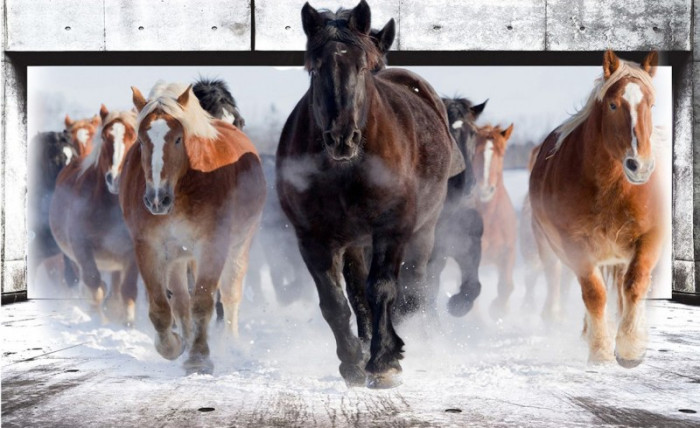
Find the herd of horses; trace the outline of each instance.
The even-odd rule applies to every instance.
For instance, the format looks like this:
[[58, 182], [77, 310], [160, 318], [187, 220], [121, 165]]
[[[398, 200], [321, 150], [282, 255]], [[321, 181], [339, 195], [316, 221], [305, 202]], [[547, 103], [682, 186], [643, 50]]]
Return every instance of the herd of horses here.
[[[480, 293], [479, 266], [490, 262], [498, 267], [497, 297], [489, 308], [494, 318], [506, 313], [512, 291], [518, 231], [516, 214], [503, 182], [503, 157], [514, 126], [475, 125], [487, 102], [475, 105], [465, 98], [441, 99], [427, 81], [406, 69], [386, 67], [386, 56], [396, 33], [393, 19], [379, 31], [371, 29], [370, 6], [363, 0], [354, 8], [333, 12], [304, 5], [300, 15], [307, 40], [305, 63], [311, 84], [285, 122], [275, 157], [260, 155], [242, 130], [245, 121], [224, 82], [201, 80], [193, 85], [158, 82], [147, 97], [132, 87], [133, 111], [110, 111], [103, 105], [95, 118], [75, 121], [66, 116], [64, 133], [41, 133], [34, 143], [40, 171], [32, 177], [35, 196], [30, 200], [31, 268], [41, 265], [69, 285], [82, 284], [101, 319], [134, 323], [139, 275], [146, 289], [149, 317], [156, 331], [155, 347], [163, 357], [174, 360], [187, 350], [186, 372], [212, 373], [207, 340], [208, 326], [215, 310], [233, 337], [238, 335], [238, 311], [253, 241], [266, 253], [282, 248], [285, 257], [268, 256], [277, 298], [283, 305], [300, 297], [310, 280], [316, 285], [322, 314], [334, 334], [342, 377], [348, 385], [387, 388], [399, 385], [404, 343], [393, 326], [411, 315], [421, 314], [429, 324], [437, 319], [439, 278], [448, 258], [455, 259], [461, 270], [460, 290], [448, 300], [448, 313], [459, 317], [470, 311]], [[664, 237], [661, 191], [655, 168], [651, 115], [657, 55], [652, 51], [640, 65], [621, 60], [610, 50], [604, 54], [603, 71], [583, 109], [557, 128], [532, 152], [528, 195], [520, 227], [521, 241], [531, 246], [523, 254], [544, 272], [549, 288], [543, 316], [556, 319], [561, 275], [573, 275], [579, 280], [586, 309], [584, 328], [592, 362], [616, 361], [629, 368], [642, 362], [646, 346], [643, 303]], [[617, 292], [620, 323], [614, 338], [607, 329], [605, 276]], [[111, 272], [110, 288], [102, 275]], [[302, 259], [308, 271], [296, 269]], [[525, 300], [533, 304], [530, 288]]]

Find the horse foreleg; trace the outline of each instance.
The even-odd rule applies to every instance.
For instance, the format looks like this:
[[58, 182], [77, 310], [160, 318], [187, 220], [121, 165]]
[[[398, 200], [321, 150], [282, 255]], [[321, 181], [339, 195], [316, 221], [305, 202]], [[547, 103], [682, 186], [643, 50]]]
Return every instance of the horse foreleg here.
[[650, 285], [651, 272], [658, 260], [661, 248], [656, 235], [649, 235], [640, 238], [635, 253], [622, 282], [623, 306], [622, 316], [617, 333], [615, 355], [618, 362], [622, 367], [631, 368], [637, 366], [642, 362], [646, 351], [647, 337], [643, 300], [646, 296]]
[[130, 327], [133, 326], [135, 319], [135, 303], [138, 292], [137, 284], [138, 280], [138, 269], [135, 260], [131, 259], [126, 265], [126, 268], [122, 276], [121, 297], [125, 312], [125, 324]]
[[167, 265], [158, 250], [149, 244], [142, 241], [136, 240], [134, 244], [137, 263], [146, 287], [149, 304], [149, 317], [156, 331], [155, 346], [160, 355], [169, 360], [174, 360], [181, 355], [185, 347], [182, 338], [172, 330], [173, 322], [172, 310], [166, 294]]
[[368, 352], [371, 338], [372, 323], [371, 314], [365, 291], [365, 286], [368, 274], [367, 264], [365, 258], [365, 248], [361, 247], [350, 247], [345, 250], [344, 258], [343, 273], [346, 284], [346, 291], [357, 320], [358, 336], [362, 342], [364, 350]]
[[396, 322], [401, 322], [404, 317], [419, 311], [423, 314], [428, 323], [436, 324], [438, 320], [437, 309], [434, 305], [428, 305], [431, 287], [427, 282], [427, 266], [434, 248], [435, 236], [435, 222], [429, 222], [419, 230], [415, 232], [405, 246], [398, 281], [398, 290], [395, 314], [398, 315]]
[[81, 281], [86, 285], [91, 297], [91, 303], [93, 307], [99, 315], [102, 322], [108, 322], [104, 314], [102, 304], [105, 297], [107, 288], [97, 267], [92, 248], [89, 243], [79, 239], [74, 239], [71, 243], [75, 259], [78, 266]]
[[361, 366], [363, 359], [361, 344], [358, 338], [351, 332], [350, 321], [351, 311], [342, 289], [340, 279], [342, 259], [338, 250], [320, 244], [313, 238], [300, 240], [300, 250], [303, 258], [314, 280], [319, 296], [321, 313], [333, 332], [336, 343], [336, 353], [341, 362], [339, 367], [340, 373], [348, 386], [365, 386], [365, 371]]
[[392, 231], [393, 233], [373, 236], [373, 255], [367, 285], [367, 294], [372, 314], [373, 326], [371, 345], [371, 356], [366, 366], [366, 370], [370, 373], [367, 386], [371, 388], [389, 388], [397, 386], [401, 383], [400, 378], [401, 368], [399, 361], [402, 357], [404, 343], [395, 331], [391, 318], [393, 304], [397, 296], [398, 274], [401, 266], [404, 241], [406, 237]]
[[512, 293], [514, 288], [513, 281], [513, 270], [515, 259], [515, 249], [513, 245], [505, 250], [505, 252], [498, 262], [498, 294], [496, 298], [492, 303], [490, 309], [491, 316], [496, 320], [504, 316], [508, 313], [508, 304], [509, 298]]
[[537, 222], [533, 220], [532, 225], [538, 252], [542, 265], [544, 271], [547, 288], [546, 298], [542, 314], [542, 318], [547, 321], [556, 320], [559, 316], [560, 308], [559, 304], [560, 298], [560, 287], [562, 263], [555, 254], [546, 239]]
[[168, 274], [167, 289], [171, 292], [170, 301], [175, 319], [180, 328], [182, 336], [188, 346], [192, 343], [192, 321], [190, 307], [190, 301], [189, 280], [188, 275], [191, 271], [191, 267], [188, 262], [181, 260], [172, 264]]
[[581, 287], [583, 300], [587, 310], [585, 328], [586, 333], [589, 346], [589, 362], [594, 363], [601, 363], [613, 360], [612, 343], [608, 330], [606, 311], [606, 287], [600, 275], [600, 271], [595, 267], [589, 267], [584, 275], [579, 275], [579, 280]]
[[[469, 209], [459, 218], [457, 223], [459, 231], [466, 234], [463, 241], [454, 246], [455, 253], [454, 257], [459, 265], [461, 272], [461, 279], [460, 289], [458, 293], [450, 297], [448, 304], [448, 309], [450, 314], [458, 317], [466, 315], [472, 308], [481, 291], [481, 284], [479, 280], [479, 267], [481, 260], [481, 243], [484, 229], [482, 217], [477, 210]], [[456, 233], [453, 229], [450, 233]]]
[[105, 299], [104, 305], [105, 311], [109, 319], [113, 321], [124, 319], [125, 314], [121, 296], [122, 275], [120, 271], [113, 271], [111, 274], [110, 290]]

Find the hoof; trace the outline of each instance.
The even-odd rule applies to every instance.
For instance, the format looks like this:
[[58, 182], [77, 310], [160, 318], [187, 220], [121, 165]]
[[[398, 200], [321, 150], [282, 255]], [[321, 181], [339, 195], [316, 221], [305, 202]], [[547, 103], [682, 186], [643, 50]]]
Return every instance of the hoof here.
[[393, 369], [389, 369], [388, 371], [381, 373], [368, 373], [367, 379], [366, 386], [371, 389], [387, 389], [394, 388], [402, 384], [401, 373], [399, 370]]
[[608, 365], [612, 363], [615, 359], [612, 353], [598, 353], [594, 354], [589, 354], [588, 365], [599, 366]]
[[180, 335], [174, 332], [169, 332], [165, 340], [156, 339], [156, 349], [160, 355], [169, 360], [174, 360], [178, 358], [183, 353], [185, 349], [185, 345]]
[[618, 364], [624, 368], [630, 369], [638, 366], [643, 362], [645, 355], [645, 353], [641, 355], [638, 359], [627, 359], [620, 357], [620, 356], [616, 351], [615, 354], [615, 358]]
[[206, 374], [210, 375], [213, 374], [214, 365], [209, 357], [197, 356], [190, 356], [187, 361], [183, 365], [187, 375], [196, 374]]
[[474, 302], [472, 299], [471, 301], [464, 295], [460, 294], [456, 294], [451, 296], [449, 300], [447, 305], [449, 314], [455, 317], [463, 317], [473, 308]]
[[346, 384], [349, 388], [354, 387], [358, 387], [366, 385], [366, 374], [364, 370], [356, 365], [347, 364], [349, 365], [341, 364], [340, 367], [340, 372]]

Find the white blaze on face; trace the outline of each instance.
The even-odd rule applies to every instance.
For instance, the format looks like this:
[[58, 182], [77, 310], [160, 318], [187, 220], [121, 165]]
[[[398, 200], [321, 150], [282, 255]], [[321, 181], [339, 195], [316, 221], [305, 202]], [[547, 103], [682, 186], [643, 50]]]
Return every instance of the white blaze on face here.
[[89, 131], [85, 128], [79, 128], [77, 132], [77, 138], [79, 142], [82, 146], [85, 146], [89, 137]]
[[65, 155], [67, 159], [66, 161], [66, 165], [67, 165], [71, 162], [73, 155], [73, 151], [71, 148], [67, 147], [63, 147], [62, 150]]
[[626, 86], [623, 95], [623, 99], [625, 99], [629, 105], [630, 109], [631, 123], [632, 151], [634, 156], [636, 156], [638, 151], [638, 142], [634, 131], [637, 123], [637, 108], [639, 104], [643, 99], [644, 96], [642, 91], [638, 84], [630, 82]]
[[460, 129], [462, 127], [463, 123], [463, 121], [462, 120], [458, 120], [452, 123], [452, 128], [455, 129]]
[[116, 178], [118, 173], [121, 162], [124, 155], [125, 147], [124, 142], [125, 128], [124, 124], [120, 122], [115, 122], [109, 132], [113, 137], [113, 156], [112, 163], [111, 167], [112, 177]]
[[484, 186], [490, 186], [489, 179], [491, 162], [492, 160], [494, 148], [493, 147], [493, 141], [488, 139], [484, 152], [484, 165], [483, 178]]
[[151, 123], [150, 129], [146, 132], [150, 140], [153, 145], [153, 149], [151, 155], [152, 180], [154, 188], [157, 192], [160, 187], [161, 174], [164, 163], [164, 151], [165, 137], [170, 129], [167, 123], [164, 119], [157, 119]]

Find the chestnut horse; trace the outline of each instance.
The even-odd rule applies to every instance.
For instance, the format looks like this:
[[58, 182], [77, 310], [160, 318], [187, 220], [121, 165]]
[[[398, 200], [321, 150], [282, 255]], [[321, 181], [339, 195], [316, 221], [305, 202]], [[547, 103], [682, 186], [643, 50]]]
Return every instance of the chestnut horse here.
[[98, 128], [101, 124], [101, 120], [97, 115], [90, 119], [72, 120], [68, 114], [67, 114], [64, 121], [65, 125], [65, 130], [70, 136], [73, 145], [78, 154], [78, 158], [83, 158], [89, 154], [92, 150], [93, 144], [93, 139], [95, 136]]
[[503, 161], [508, 140], [512, 134], [513, 124], [503, 130], [499, 126], [494, 127], [489, 125], [478, 128], [477, 133], [473, 166], [477, 182], [476, 187], [477, 191], [476, 208], [481, 215], [484, 223], [484, 231], [482, 239], [482, 258], [481, 265], [496, 264], [498, 271], [498, 296], [492, 303], [490, 307], [490, 314], [495, 319], [502, 317], [507, 311], [509, 298], [513, 291], [513, 271], [515, 260], [515, 248], [517, 236], [517, 216], [503, 181]]
[[[623, 367], [633, 367], [641, 363], [646, 350], [646, 331], [643, 300], [649, 288], [651, 271], [657, 263], [665, 234], [662, 196], [659, 174], [655, 172], [655, 155], [653, 151], [651, 110], [655, 94], [652, 80], [658, 60], [657, 52], [650, 52], [640, 65], [620, 60], [612, 51], [606, 51], [603, 61], [603, 76], [596, 83], [584, 108], [550, 134], [544, 142], [535, 162], [530, 179], [530, 194], [533, 218], [533, 228], [550, 287], [557, 287], [550, 269], [557, 257], [573, 270], [579, 281], [586, 309], [584, 332], [589, 342], [589, 362], [617, 361]], [[613, 279], [622, 298], [622, 312], [614, 347], [608, 329], [606, 311], [606, 290], [600, 268], [611, 268]]]
[[[417, 75], [401, 69], [381, 69], [382, 54], [375, 39], [370, 38], [370, 8], [363, 0], [353, 10], [318, 11], [306, 3], [302, 9], [302, 25], [307, 36], [306, 67], [311, 76], [310, 87], [288, 118], [282, 132], [277, 154], [277, 189], [282, 207], [295, 229], [302, 256], [316, 284], [322, 314], [335, 336], [342, 377], [348, 385], [366, 385], [374, 389], [399, 385], [403, 342], [393, 328], [392, 311], [395, 304], [418, 302], [425, 293], [426, 266], [433, 247], [434, 231], [447, 192], [447, 179], [464, 169], [463, 161], [449, 133], [444, 105], [430, 85]], [[359, 339], [350, 329], [351, 310], [342, 289], [341, 274], [345, 280], [348, 296], [356, 315]], [[363, 345], [369, 344], [369, 361], [363, 359]]]
[[442, 98], [447, 111], [451, 133], [466, 162], [464, 171], [448, 180], [448, 191], [444, 207], [436, 227], [434, 248], [428, 267], [429, 278], [432, 283], [429, 296], [428, 308], [437, 318], [436, 305], [440, 275], [446, 265], [448, 257], [452, 257], [459, 265], [461, 277], [459, 293], [452, 295], [448, 302], [448, 311], [454, 316], [463, 316], [472, 308], [475, 300], [481, 292], [478, 271], [481, 258], [481, 243], [483, 231], [483, 222], [480, 213], [474, 209], [471, 192], [475, 181], [472, 164], [475, 146], [476, 122], [486, 105], [486, 101], [478, 105], [473, 105], [467, 98]]
[[[249, 246], [259, 223], [265, 197], [265, 182], [259, 158], [253, 145], [242, 132], [231, 124], [214, 118], [202, 109], [190, 86], [158, 82], [146, 100], [138, 89], [133, 88], [133, 101], [138, 111], [138, 144], [127, 154], [119, 196], [126, 223], [134, 242], [136, 259], [148, 293], [149, 315], [157, 333], [155, 343], [157, 351], [167, 359], [175, 359], [189, 346], [189, 357], [185, 364], [187, 372], [211, 373], [214, 366], [210, 359], [207, 340], [208, 324], [214, 309], [214, 297], [219, 288], [228, 330], [236, 336], [238, 332], [238, 308], [242, 295], [242, 282], [247, 268]], [[187, 268], [193, 269], [194, 290], [188, 290]], [[173, 312], [181, 333], [173, 331]], [[172, 293], [172, 307], [168, 297]]]
[[91, 153], [77, 162], [72, 162], [59, 174], [49, 213], [51, 230], [63, 253], [77, 265], [80, 279], [92, 294], [92, 302], [104, 320], [102, 305], [107, 289], [99, 271], [113, 271], [110, 297], [106, 303], [110, 317], [121, 319], [130, 324], [134, 322], [138, 272], [135, 262], [131, 240], [124, 223], [114, 185], [118, 178], [125, 152], [132, 146], [136, 139], [136, 116], [133, 111], [109, 112], [103, 104], [100, 112], [103, 125], [99, 132], [100, 137]]

